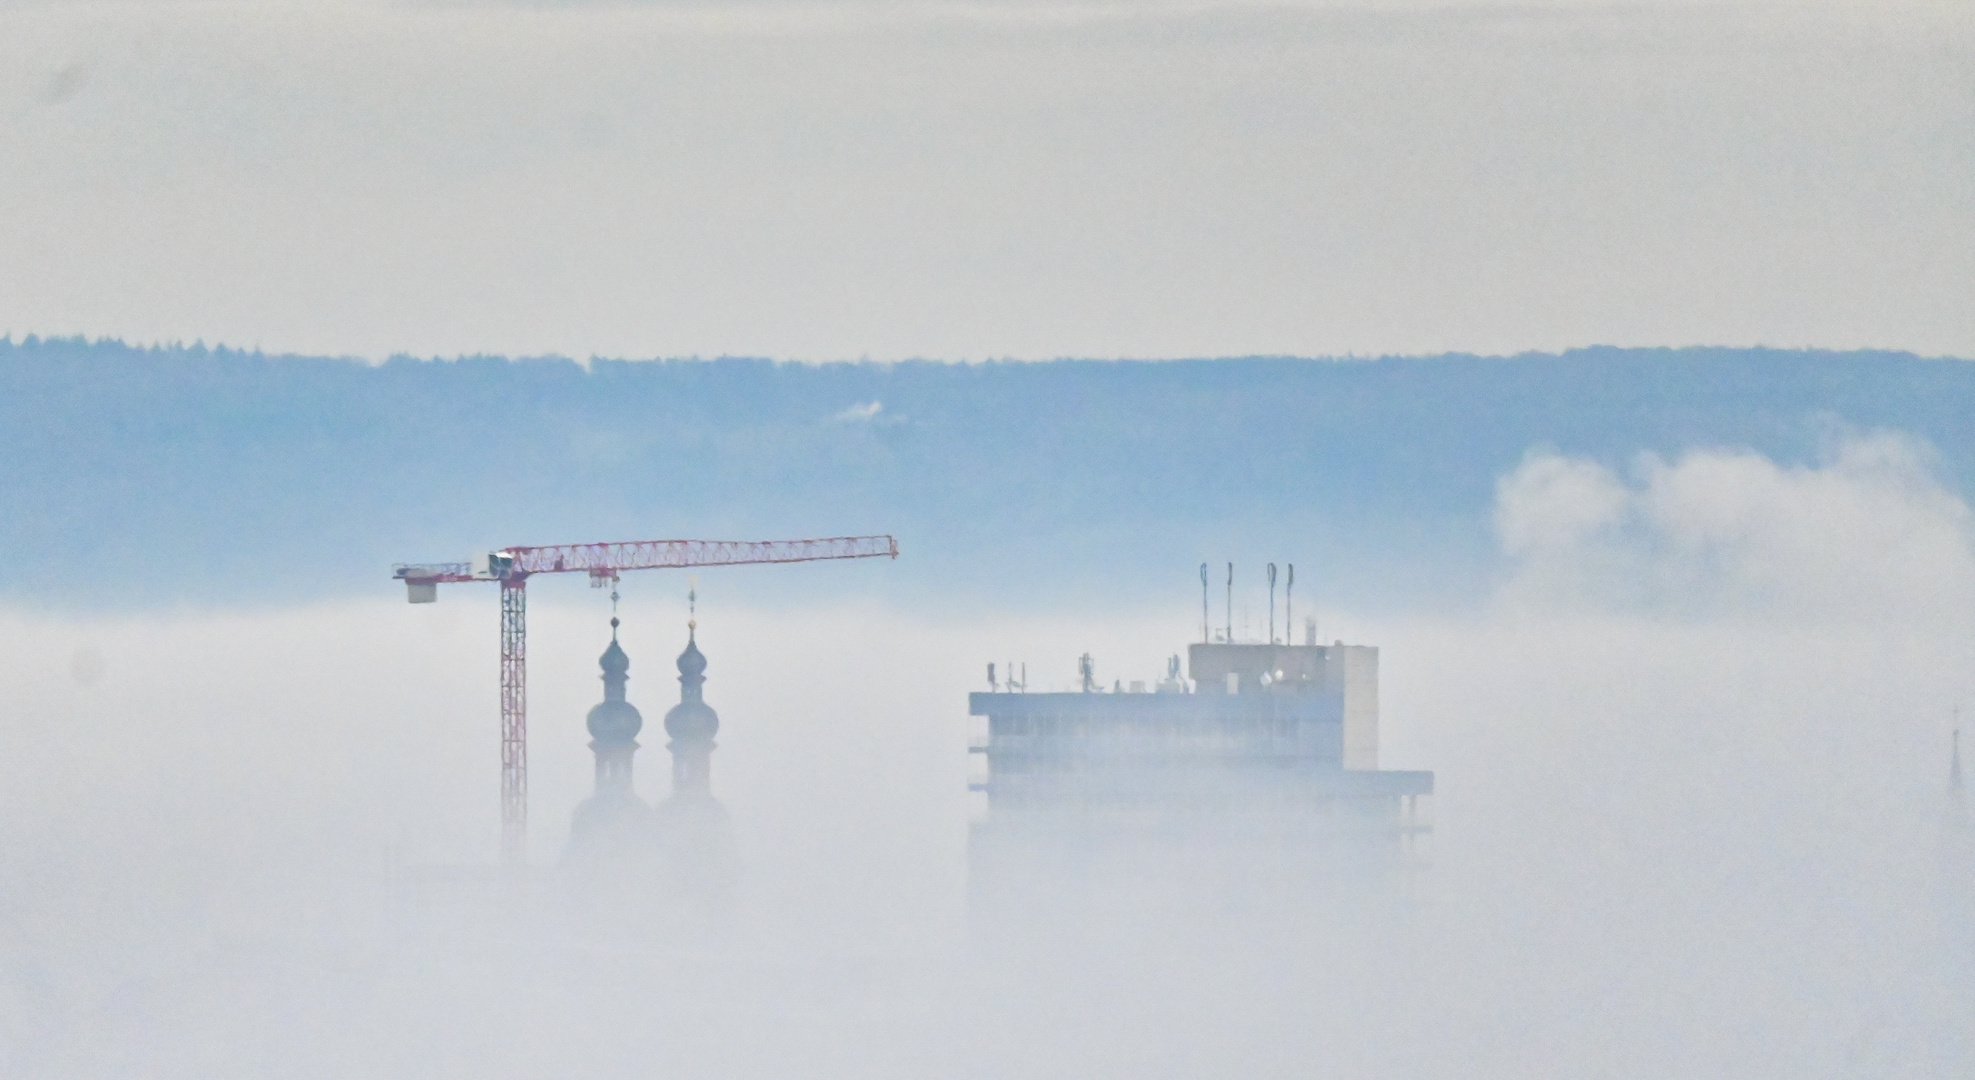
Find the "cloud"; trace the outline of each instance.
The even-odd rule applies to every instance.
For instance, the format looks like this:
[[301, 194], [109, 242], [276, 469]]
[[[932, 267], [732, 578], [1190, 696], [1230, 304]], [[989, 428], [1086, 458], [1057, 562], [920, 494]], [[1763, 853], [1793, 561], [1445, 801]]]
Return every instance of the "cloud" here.
[[1789, 467], [1750, 451], [1691, 451], [1673, 460], [1644, 454], [1625, 476], [1598, 463], [1545, 451], [1532, 452], [1497, 488], [1496, 527], [1503, 551], [1515, 565], [1503, 598], [1515, 604], [1570, 605], [1662, 615], [1761, 617], [1875, 621], [1949, 617], [1975, 597], [1975, 539], [1968, 505], [1935, 477], [1929, 448], [1904, 435], [1885, 433], [1846, 438], [1814, 465]]
[[834, 415], [832, 419], [839, 422], [866, 422], [874, 420], [883, 409], [882, 402], [874, 400], [864, 404], [854, 404]]

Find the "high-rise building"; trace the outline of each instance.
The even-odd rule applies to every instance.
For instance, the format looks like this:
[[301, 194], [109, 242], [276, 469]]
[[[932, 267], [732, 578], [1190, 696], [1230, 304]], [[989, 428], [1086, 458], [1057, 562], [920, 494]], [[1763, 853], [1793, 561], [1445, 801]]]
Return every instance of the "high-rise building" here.
[[1029, 693], [1001, 689], [969, 695], [970, 714], [986, 719], [973, 743], [986, 771], [972, 786], [985, 793], [986, 806], [969, 839], [975, 902], [1059, 910], [1067, 893], [1187, 891], [1208, 880], [1279, 895], [1301, 888], [1382, 878], [1414, 861], [1416, 838], [1427, 830], [1421, 801], [1433, 792], [1433, 773], [1378, 768], [1378, 649], [1339, 643], [1330, 646], [1202, 643], [1189, 648], [1188, 681], [1180, 679], [1175, 656], [1167, 680], [1148, 693], [1140, 682], [1105, 693], [1085, 657], [1081, 692]]

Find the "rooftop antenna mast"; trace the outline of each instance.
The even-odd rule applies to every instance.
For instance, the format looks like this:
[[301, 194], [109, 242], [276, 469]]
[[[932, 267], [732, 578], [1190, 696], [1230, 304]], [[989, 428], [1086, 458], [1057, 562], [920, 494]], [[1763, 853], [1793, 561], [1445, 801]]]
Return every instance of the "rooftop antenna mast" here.
[[1209, 587], [1208, 564], [1203, 562], [1200, 566], [1200, 580], [1202, 588], [1202, 640], [1205, 644], [1210, 641], [1208, 591]]
[[1959, 748], [1960, 730], [1958, 723], [1958, 705], [1955, 711], [1957, 725], [1952, 734], [1949, 788], [1952, 797], [1958, 801], [1962, 798], [1964, 784]]
[[1276, 625], [1274, 620], [1275, 608], [1275, 589], [1277, 578], [1277, 566], [1272, 562], [1267, 565], [1267, 578], [1269, 586], [1269, 621], [1267, 635], [1269, 644], [1273, 645], [1277, 643], [1275, 632]]
[[1224, 641], [1231, 644], [1233, 640], [1232, 635], [1232, 588], [1234, 576], [1233, 565], [1231, 561], [1227, 565], [1227, 579], [1226, 608], [1225, 612], [1227, 620]]
[[1960, 856], [1965, 858], [1967, 854], [1969, 819], [1965, 796], [1960, 750], [1960, 729], [1958, 725], [1958, 705], [1955, 711], [1956, 726], [1952, 734], [1950, 770], [1949, 771], [1945, 828], [1942, 839], [1943, 846], [1952, 845], [1959, 849]]
[[1294, 570], [1293, 563], [1287, 565], [1287, 579], [1285, 587], [1285, 617], [1283, 625], [1283, 640], [1285, 645], [1294, 645], [1293, 598]]

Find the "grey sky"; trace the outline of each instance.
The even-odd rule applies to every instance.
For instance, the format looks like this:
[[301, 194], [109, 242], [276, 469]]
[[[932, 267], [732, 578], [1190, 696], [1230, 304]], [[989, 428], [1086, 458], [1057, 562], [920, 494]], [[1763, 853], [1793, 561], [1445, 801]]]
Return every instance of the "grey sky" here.
[[[0, 1072], [8, 1076], [1290, 1076], [1527, 1077], [1538, 1060], [1555, 1076], [1968, 1076], [1975, 945], [1967, 878], [1937, 860], [1949, 730], [1969, 700], [1975, 516], [1917, 434], [1845, 433], [1814, 463], [1681, 433], [1790, 428], [1806, 408], [1745, 374], [1706, 387], [1762, 421], [1721, 428], [1677, 380], [1591, 409], [1547, 381], [1471, 418], [1517, 432], [1524, 410], [1655, 417], [1695, 447], [1624, 458], [1539, 441], [1494, 487], [1499, 560], [1474, 569], [1318, 495], [1315, 466], [1283, 490], [1261, 543], [1360, 530], [1431, 574], [1496, 575], [1483, 603], [1427, 615], [1336, 601], [1318, 560], [1295, 596], [1329, 637], [1381, 646], [1381, 762], [1436, 770], [1432, 864], [1395, 919], [1246, 923], [1236, 909], [1205, 911], [1203, 946], [1145, 934], [1134, 966], [1045, 951], [1004, 970], [966, 938], [967, 692], [990, 661], [1032, 663], [1038, 689], [1066, 685], [1081, 651], [1109, 678], [1149, 678], [1196, 630], [1190, 548], [1038, 484], [982, 485], [979, 497], [1060, 514], [1060, 533], [1006, 528], [1008, 550], [972, 570], [1016, 581], [1025, 560], [1097, 561], [1060, 537], [1179, 552], [1176, 593], [1154, 579], [1076, 617], [1036, 604], [887, 599], [906, 562], [751, 606], [739, 575], [708, 573], [696, 612], [722, 728], [716, 774], [745, 871], [730, 925], [594, 917], [575, 890], [477, 890], [441, 870], [492, 859], [498, 805], [493, 589], [410, 608], [374, 559], [376, 592], [284, 607], [283, 582], [371, 558], [344, 536], [402, 527], [408, 558], [466, 555], [414, 509], [393, 524], [364, 493], [400, 483], [452, 514], [443, 446], [525, 426], [544, 437], [470, 475], [472, 503], [511, 501], [554, 541], [633, 510], [689, 530], [749, 501], [820, 515], [767, 486], [688, 506], [662, 473], [621, 472], [674, 504], [638, 503], [482, 480], [620, 452], [687, 469], [811, 454], [819, 468], [785, 473], [856, 507], [934, 507], [944, 456], [897, 489], [916, 501], [857, 503], [858, 468], [932, 443], [796, 440], [738, 407], [715, 412], [684, 453], [627, 438], [666, 421], [616, 414], [540, 381], [531, 413], [488, 383], [421, 444], [376, 418], [417, 410], [378, 392], [304, 395], [250, 370], [234, 387], [192, 381], [188, 359], [102, 351], [100, 388], [59, 377], [95, 359], [17, 351], [9, 512], [43, 530], [16, 563], [128, 580], [193, 565], [187, 535], [279, 550], [284, 529], [321, 529], [309, 558], [236, 564], [258, 607], [208, 599], [98, 613], [0, 603]], [[1969, 5], [996, 4], [0, 4], [0, 335], [87, 333], [319, 352], [1021, 356], [1513, 350], [1598, 342], [1882, 346], [1975, 356], [1975, 14]], [[573, 580], [530, 587], [530, 788], [538, 866], [550, 865], [595, 774], [584, 734], [610, 602]], [[682, 578], [630, 579], [621, 629], [648, 724], [676, 697]], [[1054, 395], [1116, 424], [1035, 426], [1033, 461], [1118, 445], [1143, 417], [1102, 393]], [[1116, 489], [1150, 506], [1213, 511], [1212, 471], [1127, 474]], [[832, 393], [798, 421], [929, 415], [945, 398]], [[1897, 408], [1916, 431], [1936, 417], [1890, 383], [1830, 417]], [[1431, 440], [1362, 439], [1361, 456], [1434, 457]], [[656, 726], [638, 765], [644, 793], [666, 790]], [[906, 558], [966, 557], [949, 527]], [[278, 364], [333, 389], [333, 364]], [[1162, 400], [1231, 401], [1176, 382]], [[429, 472], [386, 467], [429, 452]]]
[[329, 353], [765, 354], [808, 358], [1502, 351], [1592, 343], [1876, 346], [1975, 355], [1975, 19], [1966, 5], [1747, 6], [1150, 4], [239, 5], [233, 4], [10, 4], [0, 20], [0, 332], [182, 339]]

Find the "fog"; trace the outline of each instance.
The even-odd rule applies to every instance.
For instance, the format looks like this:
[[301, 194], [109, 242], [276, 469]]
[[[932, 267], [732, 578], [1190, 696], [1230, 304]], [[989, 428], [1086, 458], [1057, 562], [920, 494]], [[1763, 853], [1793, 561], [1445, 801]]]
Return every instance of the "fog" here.
[[[493, 871], [497, 824], [493, 590], [451, 586], [437, 606], [411, 607], [382, 579], [376, 596], [276, 610], [192, 611], [82, 620], [22, 609], [0, 616], [8, 752], [0, 760], [0, 1070], [14, 1076], [203, 1075], [1201, 1076], [1899, 1076], [1960, 1074], [1972, 1065], [1969, 888], [1939, 859], [1949, 732], [1975, 648], [1962, 601], [1975, 578], [1967, 506], [1931, 481], [1924, 447], [1882, 434], [1838, 441], [1823, 465], [1788, 470], [1749, 455], [1705, 451], [1614, 470], [1537, 451], [1498, 487], [1502, 577], [1488, 609], [1447, 619], [1324, 610], [1324, 636], [1382, 646], [1382, 766], [1437, 770], [1430, 857], [1405, 890], [1247, 923], [1241, 903], [1198, 923], [1073, 927], [1047, 942], [985, 938], [966, 914], [967, 692], [989, 660], [1027, 662], [1036, 690], [1070, 683], [1077, 654], [1094, 653], [1100, 680], [1148, 678], [1199, 631], [1189, 565], [1119, 610], [909, 610], [856, 597], [745, 610], [722, 604], [719, 573], [701, 575], [698, 637], [710, 661], [705, 697], [722, 715], [713, 789], [730, 813], [740, 878], [717, 913], [573, 886], [557, 859], [591, 775], [581, 717], [595, 700], [609, 602], [576, 584], [540, 579], [531, 590], [532, 880], [505, 884]], [[657, 719], [678, 696], [671, 663], [684, 641], [681, 577], [628, 576], [622, 613], [633, 700], [648, 717], [637, 786], [662, 799], [667, 777]]]

